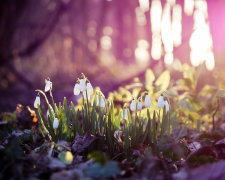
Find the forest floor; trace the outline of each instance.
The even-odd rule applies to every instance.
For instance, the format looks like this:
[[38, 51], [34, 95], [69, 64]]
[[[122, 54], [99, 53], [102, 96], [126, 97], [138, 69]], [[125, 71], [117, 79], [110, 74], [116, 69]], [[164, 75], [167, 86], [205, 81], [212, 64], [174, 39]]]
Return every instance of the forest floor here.
[[88, 132], [83, 136], [76, 135], [75, 139], [71, 142], [61, 141], [54, 143], [48, 139], [44, 139], [39, 130], [36, 122], [32, 121], [30, 111], [27, 107], [17, 106], [16, 113], [2, 113], [0, 121], [1, 136], [0, 143], [0, 152], [1, 156], [0, 165], [0, 179], [68, 179], [124, 179], [144, 179], [193, 180], [201, 179], [208, 180], [220, 180], [225, 179], [225, 137], [224, 124], [220, 125], [221, 128], [211, 131], [199, 132], [196, 130], [184, 129], [182, 138], [177, 141], [174, 138], [178, 132], [179, 128], [166, 137], [158, 143], [159, 153], [155, 152], [153, 146], [148, 146], [144, 144], [139, 144], [133, 147], [127, 157], [120, 148], [113, 156], [108, 155], [108, 150], [105, 144], [101, 144], [101, 134], [93, 136]]

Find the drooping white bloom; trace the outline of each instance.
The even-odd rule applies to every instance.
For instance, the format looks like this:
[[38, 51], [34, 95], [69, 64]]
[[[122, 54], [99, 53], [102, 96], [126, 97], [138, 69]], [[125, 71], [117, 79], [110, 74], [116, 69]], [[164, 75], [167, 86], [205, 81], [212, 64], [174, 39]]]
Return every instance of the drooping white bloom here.
[[79, 95], [80, 93], [80, 86], [77, 82], [74, 87], [74, 95]]
[[132, 100], [131, 105], [130, 103], [130, 107], [131, 111], [135, 111], [136, 109], [136, 104], [135, 100]]
[[145, 107], [147, 108], [151, 106], [151, 100], [149, 95], [147, 94], [145, 97], [144, 103], [145, 101]]
[[166, 112], [170, 111], [169, 110], [169, 105], [167, 100], [163, 102], [165, 103], [164, 104]]
[[142, 110], [142, 104], [140, 100], [137, 105], [137, 109], [140, 110]]
[[157, 108], [163, 108], [164, 106], [164, 97], [161, 95], [158, 100], [157, 106], [159, 107]]
[[56, 129], [58, 128], [59, 123], [58, 118], [54, 118], [53, 124], [53, 128]]
[[34, 102], [34, 107], [37, 108], [39, 107], [37, 105], [39, 104], [40, 106], [40, 96], [36, 96], [36, 98]]
[[47, 92], [52, 89], [52, 82], [48, 79], [44, 82], [46, 82], [45, 85], [45, 92]]
[[88, 96], [91, 96], [93, 93], [93, 88], [90, 82], [88, 82], [87, 85], [87, 92]]
[[123, 119], [128, 120], [128, 112], [127, 108], [125, 108], [123, 109], [123, 113], [122, 116], [123, 114]]
[[82, 92], [86, 90], [86, 86], [85, 81], [86, 80], [82, 79], [80, 81], [79, 87], [80, 85], [80, 91], [82, 91]]
[[105, 101], [102, 95], [101, 94], [99, 101], [99, 106], [103, 108], [105, 107]]

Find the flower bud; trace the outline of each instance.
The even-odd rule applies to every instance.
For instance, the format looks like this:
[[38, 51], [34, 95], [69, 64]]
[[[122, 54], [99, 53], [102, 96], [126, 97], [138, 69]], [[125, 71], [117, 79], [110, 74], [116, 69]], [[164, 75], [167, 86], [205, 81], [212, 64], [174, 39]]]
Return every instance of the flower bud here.
[[54, 118], [53, 124], [53, 128], [56, 129], [58, 128], [59, 123], [58, 118]]
[[77, 82], [74, 87], [74, 95], [79, 95], [80, 93], [80, 86]]
[[140, 110], [142, 110], [142, 104], [140, 100], [137, 105], [137, 109]]
[[45, 85], [45, 92], [49, 92], [48, 91], [52, 90], [52, 82], [48, 79], [44, 82], [46, 82]]
[[86, 86], [85, 81], [86, 80], [82, 79], [80, 81], [79, 88], [80, 86], [80, 91], [82, 91], [82, 92], [86, 90]]
[[163, 102], [165, 103], [164, 104], [166, 112], [170, 111], [169, 110], [169, 105], [167, 100]]
[[87, 92], [88, 96], [91, 96], [93, 93], [93, 88], [90, 82], [88, 82], [87, 85]]
[[158, 100], [157, 106], [159, 107], [157, 108], [163, 108], [164, 106], [164, 97], [161, 95]]
[[105, 101], [103, 97], [104, 96], [100, 96], [99, 105], [100, 107], [105, 108]]
[[131, 111], [135, 111], [136, 109], [136, 104], [135, 100], [132, 100], [131, 105], [130, 103], [130, 107]]
[[36, 96], [36, 98], [34, 102], [34, 107], [37, 108], [39, 107], [37, 105], [39, 104], [40, 106], [40, 96]]
[[145, 97], [145, 102], [144, 100], [145, 104], [146, 109], [147, 108], [151, 106], [151, 100], [149, 95], [147, 94]]

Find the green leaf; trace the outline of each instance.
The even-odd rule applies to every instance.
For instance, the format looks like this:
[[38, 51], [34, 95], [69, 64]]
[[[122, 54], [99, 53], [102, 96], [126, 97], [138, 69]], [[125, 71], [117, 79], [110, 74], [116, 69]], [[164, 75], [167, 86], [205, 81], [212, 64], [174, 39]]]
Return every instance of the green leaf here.
[[156, 137], [157, 139], [156, 130], [156, 113], [154, 110], [153, 117], [152, 126], [153, 140], [155, 146], [156, 144]]
[[147, 137], [148, 135], [150, 139], [152, 137], [151, 133], [152, 135], [151, 130], [151, 121], [149, 109], [147, 109], [147, 113], [148, 119], [147, 125], [145, 130], [144, 135], [142, 142], [143, 143], [144, 143]]
[[200, 99], [196, 98], [191, 98], [189, 99], [191, 104], [194, 109], [194, 110], [198, 112], [204, 108], [204, 105]]
[[197, 128], [197, 122], [201, 117], [198, 113], [194, 112], [189, 112], [189, 118], [192, 122], [193, 126], [193, 128]]
[[177, 91], [175, 90], [171, 90], [173, 89], [164, 91], [163, 95], [164, 94], [166, 95], [164, 96], [173, 97], [177, 97], [178, 95]]
[[47, 134], [50, 140], [52, 140], [52, 136], [50, 134], [48, 129], [49, 129], [48, 125], [44, 117], [43, 113], [39, 104], [36, 106], [38, 106], [38, 110], [40, 118], [41, 124], [44, 130]]
[[178, 136], [174, 138], [176, 138], [176, 142], [177, 141], [182, 137], [186, 136], [187, 134], [187, 130], [186, 125], [187, 123], [187, 119], [186, 119], [184, 124], [180, 131], [179, 132]]
[[147, 69], [145, 75], [145, 85], [147, 90], [151, 90], [150, 89], [155, 79], [154, 73], [153, 73], [151, 69]]
[[165, 90], [169, 87], [170, 79], [170, 72], [167, 70], [163, 72], [159, 77], [155, 83], [156, 86], [160, 87], [161, 90]]
[[201, 90], [198, 95], [201, 96], [207, 96], [207, 95], [216, 93], [216, 90], [218, 92], [216, 87], [214, 86], [209, 85], [205, 85]]
[[88, 154], [88, 159], [93, 159], [95, 163], [96, 162], [102, 164], [100, 165], [105, 165], [107, 161], [108, 158], [101, 152], [100, 151], [96, 151]]
[[184, 110], [193, 111], [193, 108], [190, 102], [185, 100], [182, 100], [178, 102], [177, 105], [178, 106], [183, 110], [186, 111]]
[[197, 81], [196, 75], [197, 76], [195, 68], [188, 65], [189, 64], [184, 64], [182, 67], [183, 76], [185, 79], [189, 79], [194, 86], [195, 86], [195, 85]]
[[123, 111], [121, 109], [118, 115], [115, 119], [114, 125], [118, 130], [120, 127], [120, 120], [122, 119], [122, 115]]

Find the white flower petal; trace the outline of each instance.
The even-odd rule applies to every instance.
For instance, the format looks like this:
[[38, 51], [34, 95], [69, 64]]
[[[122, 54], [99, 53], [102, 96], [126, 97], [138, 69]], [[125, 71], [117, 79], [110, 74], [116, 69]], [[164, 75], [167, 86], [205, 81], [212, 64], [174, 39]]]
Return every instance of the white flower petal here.
[[135, 100], [132, 100], [131, 105], [130, 103], [130, 107], [131, 111], [135, 111], [136, 109], [136, 104]]
[[50, 80], [46, 80], [45, 88], [45, 92], [47, 92], [52, 89], [52, 82]]
[[169, 105], [167, 100], [163, 102], [165, 103], [164, 104], [166, 112], [170, 111], [169, 110]]
[[80, 91], [82, 91], [82, 92], [86, 90], [86, 86], [85, 81], [86, 80], [82, 79], [80, 81], [79, 87], [80, 85]]
[[53, 124], [53, 128], [56, 129], [58, 128], [59, 123], [58, 118], [54, 118]]
[[80, 86], [77, 82], [74, 87], [74, 95], [79, 95], [80, 93]]
[[159, 107], [157, 108], [163, 108], [164, 106], [164, 97], [162, 96], [160, 96], [158, 100], [157, 106]]
[[149, 95], [147, 94], [145, 97], [145, 107], [147, 108], [151, 106], [151, 100]]
[[142, 110], [142, 104], [140, 100], [137, 105], [138, 110]]
[[103, 108], [105, 107], [105, 101], [103, 97], [101, 95], [100, 97], [99, 106]]
[[40, 97], [38, 96], [36, 96], [36, 98], [34, 102], [34, 107], [37, 108], [39, 107], [37, 105], [39, 104], [40, 106]]
[[88, 82], [87, 85], [87, 92], [88, 96], [91, 96], [93, 93], [93, 88], [90, 82]]

